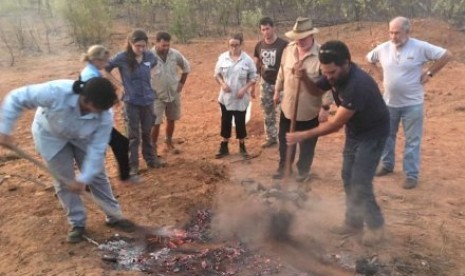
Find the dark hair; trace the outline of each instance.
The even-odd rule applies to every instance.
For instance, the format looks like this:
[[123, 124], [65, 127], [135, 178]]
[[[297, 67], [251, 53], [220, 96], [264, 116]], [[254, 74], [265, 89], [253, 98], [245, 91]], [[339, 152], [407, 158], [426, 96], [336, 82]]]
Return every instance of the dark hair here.
[[92, 78], [85, 82], [81, 81], [80, 76], [79, 79], [73, 83], [73, 92], [80, 95], [84, 97], [86, 102], [91, 103], [96, 108], [100, 110], [106, 110], [112, 107], [116, 103], [117, 99], [116, 90], [112, 83], [108, 80], [102, 77], [96, 77]]
[[133, 50], [132, 49], [131, 43], [135, 43], [139, 41], [144, 41], [148, 44], [148, 37], [144, 30], [139, 29], [135, 29], [131, 34], [130, 33], [127, 39], [126, 50], [128, 58], [128, 64], [131, 71], [133, 71], [136, 67], [137, 63], [136, 56]]
[[160, 42], [162, 40], [169, 42], [171, 40], [171, 36], [170, 34], [166, 32], [161, 31], [157, 33], [155, 37], [156, 42]]
[[274, 21], [269, 17], [264, 17], [260, 19], [259, 23], [259, 27], [262, 26], [268, 25], [272, 27], [274, 26]]
[[320, 63], [324, 64], [328, 64], [333, 63], [338, 66], [341, 66], [351, 61], [351, 56], [348, 47], [341, 41], [336, 40], [332, 40], [325, 43], [320, 47], [319, 52], [319, 59]]
[[234, 33], [230, 35], [229, 38], [230, 39], [238, 40], [240, 43], [241, 45], [243, 42], [243, 34], [241, 33]]

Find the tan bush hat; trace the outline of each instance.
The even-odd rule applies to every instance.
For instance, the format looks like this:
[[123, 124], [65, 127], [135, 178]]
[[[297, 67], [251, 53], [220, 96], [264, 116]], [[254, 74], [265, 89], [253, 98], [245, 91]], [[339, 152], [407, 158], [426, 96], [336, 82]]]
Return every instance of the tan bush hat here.
[[318, 28], [313, 27], [312, 20], [309, 18], [302, 17], [298, 17], [294, 26], [292, 30], [285, 33], [285, 36], [293, 40], [298, 40], [306, 37], [312, 34], [315, 34], [319, 32]]

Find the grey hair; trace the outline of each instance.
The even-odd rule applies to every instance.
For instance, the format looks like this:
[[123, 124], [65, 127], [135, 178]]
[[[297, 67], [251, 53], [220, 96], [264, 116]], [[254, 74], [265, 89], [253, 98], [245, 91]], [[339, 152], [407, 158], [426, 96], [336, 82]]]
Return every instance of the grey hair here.
[[408, 33], [409, 31], [410, 33], [411, 25], [410, 21], [409, 19], [405, 17], [399, 16], [400, 17], [396, 17], [390, 21], [390, 24], [394, 22], [400, 21], [402, 29]]

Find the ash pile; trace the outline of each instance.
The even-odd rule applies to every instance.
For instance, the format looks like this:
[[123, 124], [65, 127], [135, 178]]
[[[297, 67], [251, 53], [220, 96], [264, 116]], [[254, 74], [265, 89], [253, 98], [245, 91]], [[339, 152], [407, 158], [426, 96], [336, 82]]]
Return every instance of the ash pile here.
[[147, 229], [142, 238], [132, 238], [115, 235], [104, 243], [98, 244], [102, 254], [102, 259], [115, 270], [139, 271], [157, 275], [269, 275], [284, 275], [309, 276], [309, 274], [300, 272], [283, 264], [278, 260], [270, 258], [250, 249], [243, 243], [239, 241], [220, 241], [212, 232], [210, 227], [213, 214], [211, 210], [199, 210], [187, 225], [181, 229], [165, 227], [154, 229]]

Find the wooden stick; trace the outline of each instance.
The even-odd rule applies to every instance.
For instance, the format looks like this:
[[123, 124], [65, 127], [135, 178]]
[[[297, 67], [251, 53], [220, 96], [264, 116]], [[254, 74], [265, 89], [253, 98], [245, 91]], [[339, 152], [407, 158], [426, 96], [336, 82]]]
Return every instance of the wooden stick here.
[[[293, 111], [291, 118], [291, 123], [289, 133], [293, 133], [295, 131], [297, 115], [298, 108], [299, 102], [299, 97], [301, 84], [300, 77], [297, 82], [297, 88], [295, 92], [295, 101]], [[284, 175], [284, 179], [287, 179], [291, 174], [291, 168], [292, 162], [291, 164], [292, 155], [296, 148], [296, 144], [290, 146], [289, 145], [287, 146], [286, 155]]]
[[[71, 185], [72, 181], [56, 173], [51, 170], [42, 162], [36, 159], [31, 155], [20, 148], [12, 144], [0, 143], [0, 147], [1, 146], [13, 152], [22, 158], [32, 163], [42, 170], [49, 174], [58, 181], [63, 184], [67, 186]], [[116, 218], [123, 219], [127, 220], [134, 224], [136, 229], [146, 228], [137, 224], [132, 221], [125, 218], [121, 217], [121, 214], [120, 214], [111, 208], [103, 201], [85, 192], [82, 195], [92, 199], [94, 201], [103, 209], [106, 214]]]

